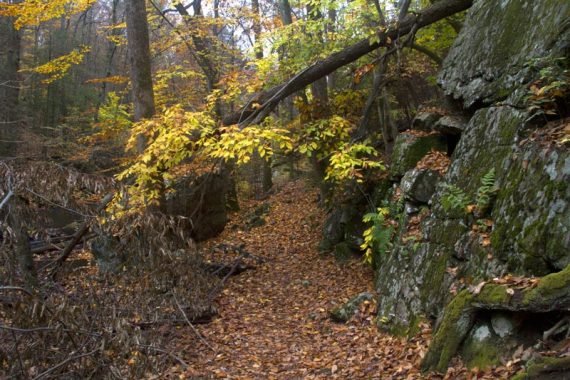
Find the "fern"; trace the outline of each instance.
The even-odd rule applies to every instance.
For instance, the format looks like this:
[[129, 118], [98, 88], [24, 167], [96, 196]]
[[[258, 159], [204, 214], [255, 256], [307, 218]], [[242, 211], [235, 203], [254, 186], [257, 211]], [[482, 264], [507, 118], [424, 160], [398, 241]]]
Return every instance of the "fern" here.
[[394, 233], [394, 227], [386, 223], [386, 216], [390, 214], [388, 208], [378, 208], [377, 212], [364, 215], [363, 220], [366, 223], [372, 223], [372, 226], [365, 230], [363, 234], [364, 242], [361, 246], [361, 249], [365, 251], [364, 257], [364, 261], [369, 264], [373, 264], [373, 256], [374, 252], [378, 252], [380, 255], [384, 255], [389, 250], [393, 233]]
[[482, 178], [481, 181], [481, 185], [478, 189], [477, 194], [476, 205], [478, 213], [482, 215], [487, 211], [492, 201], [498, 190], [495, 185], [496, 179], [495, 169], [491, 168]]
[[465, 211], [469, 203], [469, 199], [464, 191], [455, 185], [445, 184], [443, 191], [443, 195], [441, 199], [441, 203], [445, 211], [449, 212], [453, 210], [458, 210]]

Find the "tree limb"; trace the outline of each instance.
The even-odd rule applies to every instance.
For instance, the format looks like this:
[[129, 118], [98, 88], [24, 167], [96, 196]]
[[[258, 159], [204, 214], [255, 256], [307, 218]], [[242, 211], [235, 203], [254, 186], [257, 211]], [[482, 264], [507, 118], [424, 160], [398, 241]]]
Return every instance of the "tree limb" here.
[[[332, 54], [323, 60], [310, 66], [282, 84], [278, 85], [254, 95], [253, 100], [249, 105], [224, 119], [225, 125], [239, 124], [242, 128], [252, 123], [260, 123], [278, 104], [282, 100], [321, 78], [373, 51], [384, 46], [390, 46], [398, 37], [408, 34], [414, 29], [421, 28], [469, 8], [474, 0], [443, 0], [425, 9], [417, 15], [408, 14], [398, 25], [378, 32], [376, 41], [371, 43], [369, 38], [364, 39], [338, 52]], [[256, 108], [251, 106], [256, 105], [261, 105]]]
[[410, 48], [422, 53], [428, 57], [432, 60], [439, 66], [441, 66], [443, 59], [433, 51], [423, 46], [419, 45], [415, 43], [411, 43], [413, 44], [410, 44]]

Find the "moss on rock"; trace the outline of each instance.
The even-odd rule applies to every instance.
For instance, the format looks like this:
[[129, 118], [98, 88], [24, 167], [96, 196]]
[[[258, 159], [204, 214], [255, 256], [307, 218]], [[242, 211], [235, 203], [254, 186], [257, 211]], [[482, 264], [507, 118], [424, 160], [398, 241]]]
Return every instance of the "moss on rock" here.
[[422, 363], [422, 370], [427, 371], [433, 370], [441, 372], [445, 372], [450, 361], [457, 352], [464, 339], [473, 326], [477, 312], [481, 310], [504, 310], [518, 312], [546, 312], [558, 310], [567, 310], [570, 306], [570, 264], [563, 271], [546, 276], [541, 279], [536, 287], [519, 290], [510, 289], [508, 285], [486, 284], [479, 294], [473, 294], [466, 290], [459, 293], [445, 309], [443, 320], [435, 333], [434, 338]]

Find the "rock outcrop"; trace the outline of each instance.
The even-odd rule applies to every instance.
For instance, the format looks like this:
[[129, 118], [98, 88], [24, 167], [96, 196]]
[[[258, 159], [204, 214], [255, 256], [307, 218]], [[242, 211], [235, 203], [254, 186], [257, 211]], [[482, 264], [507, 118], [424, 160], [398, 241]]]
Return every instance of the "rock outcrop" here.
[[[536, 78], [530, 63], [534, 59], [570, 58], [570, 2], [555, 0], [492, 0], [475, 2], [468, 14], [465, 25], [444, 62], [439, 81], [445, 93], [459, 102], [469, 119], [421, 113], [411, 125], [420, 132], [401, 134], [395, 146], [390, 178], [400, 183], [404, 200], [429, 207], [429, 213], [420, 222], [420, 235], [410, 239], [411, 215], [404, 215], [391, 252], [376, 262], [376, 286], [379, 296], [379, 327], [398, 333], [413, 333], [420, 320], [441, 321], [448, 304], [467, 287], [509, 273], [521, 276], [552, 276], [570, 265], [570, 149], [564, 144], [533, 138], [533, 133], [549, 127], [568, 115], [560, 114], [550, 118], [536, 118], [524, 103], [530, 85]], [[478, 354], [475, 343], [488, 343], [505, 355], [512, 346], [512, 334], [505, 332], [509, 325], [517, 325], [509, 314], [502, 314], [503, 319], [494, 329], [491, 319], [483, 321], [476, 313], [451, 355], [461, 351], [465, 359], [473, 365], [489, 364], [489, 352]], [[451, 153], [451, 164], [443, 177], [429, 175], [425, 169], [415, 169], [416, 163], [432, 149]], [[436, 364], [425, 368], [443, 370], [447, 363]], [[495, 309], [514, 311], [501, 304]]]

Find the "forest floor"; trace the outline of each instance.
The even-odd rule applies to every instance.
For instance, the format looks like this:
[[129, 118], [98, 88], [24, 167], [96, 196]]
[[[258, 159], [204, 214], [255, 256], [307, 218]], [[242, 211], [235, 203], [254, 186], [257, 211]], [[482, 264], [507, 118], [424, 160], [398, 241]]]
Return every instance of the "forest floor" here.
[[[174, 350], [189, 366], [185, 368], [177, 366], [168, 371], [171, 378], [289, 379], [410, 379], [425, 378], [418, 372], [419, 363], [429, 344], [430, 332], [427, 324], [417, 337], [409, 340], [380, 333], [375, 325], [375, 302], [365, 302], [354, 317], [346, 324], [333, 323], [329, 317], [330, 310], [363, 291], [373, 292], [373, 272], [358, 256], [342, 265], [331, 256], [318, 253], [318, 243], [325, 214], [317, 205], [317, 192], [300, 180], [286, 185], [265, 201], [252, 201], [242, 206], [242, 212], [234, 215], [224, 233], [201, 247], [202, 252], [212, 252], [212, 248], [219, 244], [245, 244], [247, 252], [267, 258], [266, 262], [229, 279], [223, 291], [216, 301], [220, 316], [209, 324], [195, 326], [200, 336], [188, 327], [181, 328], [171, 343]], [[264, 202], [270, 205], [265, 225], [248, 231], [243, 229], [245, 215]], [[501, 378], [505, 371], [468, 371], [459, 364], [449, 370], [445, 378]], [[442, 379], [441, 375], [432, 375], [427, 378]]]

